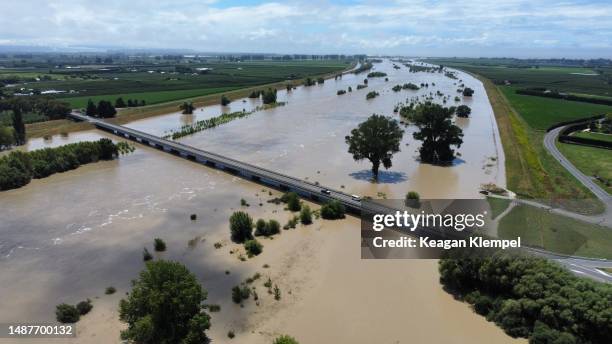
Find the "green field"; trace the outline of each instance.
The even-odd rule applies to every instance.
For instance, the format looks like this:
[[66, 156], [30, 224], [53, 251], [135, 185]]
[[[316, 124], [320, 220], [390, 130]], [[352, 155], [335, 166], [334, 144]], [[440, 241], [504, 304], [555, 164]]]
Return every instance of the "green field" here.
[[593, 132], [584, 132], [580, 131], [582, 132], [576, 132], [571, 135], [577, 137], [590, 139], [599, 140], [601, 141], [612, 142], [612, 134], [608, 134]]
[[[427, 61], [430, 62], [461, 69], [470, 72], [481, 75], [491, 80], [496, 84], [501, 85], [508, 81], [513, 86], [519, 88], [544, 88], [561, 92], [576, 93], [612, 97], [612, 67], [591, 67], [543, 65], [537, 61], [509, 59], [478, 59], [458, 58], [456, 59], [432, 59]], [[598, 75], [581, 75], [572, 73], [591, 74], [595, 73]]]
[[516, 87], [499, 86], [505, 96], [510, 102], [515, 109], [533, 129], [544, 130], [556, 123], [571, 120], [608, 113], [612, 113], [612, 106], [594, 104], [558, 99], [533, 96], [515, 94]]
[[[565, 157], [569, 160], [580, 170], [587, 176], [599, 176], [612, 183], [612, 150], [601, 148], [591, 147], [573, 144], [557, 143], [557, 147]], [[608, 193], [612, 193], [612, 186], [607, 186], [597, 179], [597, 183], [605, 189]]]
[[17, 76], [25, 81], [32, 77], [43, 74], [51, 75], [54, 80], [22, 83], [5, 89], [15, 91], [23, 87], [27, 89], [42, 91], [51, 90], [63, 91], [67, 93], [55, 95], [58, 99], [64, 99], [75, 107], [83, 107], [89, 98], [99, 100], [104, 99], [113, 101], [120, 96], [125, 100], [129, 98], [143, 100], [150, 104], [200, 96], [243, 88], [280, 82], [289, 82], [305, 78], [336, 73], [350, 67], [353, 61], [347, 60], [302, 60], [298, 61], [270, 61], [238, 62], [216, 61], [204, 63], [161, 64], [96, 66], [88, 65], [73, 69], [59, 68], [50, 70], [46, 68], [30, 69], [4, 69], [2, 75]]
[[90, 98], [93, 102], [98, 102], [101, 100], [108, 100], [114, 103], [114, 102], [118, 97], [122, 97], [126, 101], [130, 99], [144, 100], [148, 104], [154, 104], [206, 95], [217, 93], [227, 92], [241, 87], [226, 87], [222, 88], [211, 88], [169, 91], [164, 91], [142, 92], [106, 95], [88, 96], [65, 98], [61, 99], [71, 104], [71, 108], [84, 108]]
[[491, 213], [491, 218], [494, 219], [506, 210], [510, 204], [510, 200], [506, 199], [491, 197], [487, 197], [487, 202], [488, 202], [491, 209], [492, 215]]
[[549, 251], [565, 254], [589, 257], [612, 259], [612, 232], [609, 228], [586, 223], [563, 216], [551, 213], [545, 210], [523, 205], [518, 205], [502, 218], [499, 224], [498, 233], [501, 238], [514, 239], [520, 235], [523, 245], [543, 248]]

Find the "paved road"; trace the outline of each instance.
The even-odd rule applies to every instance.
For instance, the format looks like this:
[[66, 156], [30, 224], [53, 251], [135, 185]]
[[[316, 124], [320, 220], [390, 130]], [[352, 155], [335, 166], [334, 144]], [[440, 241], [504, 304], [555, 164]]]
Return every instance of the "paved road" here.
[[[77, 120], [90, 122], [98, 128], [129, 139], [178, 155], [225, 170], [231, 173], [235, 173], [252, 180], [274, 185], [284, 190], [290, 190], [317, 201], [338, 200], [354, 213], [393, 213], [397, 209], [392, 209], [383, 205], [371, 202], [363, 202], [351, 195], [279, 173], [256, 166], [192, 147], [119, 125], [112, 124], [100, 119], [89, 117], [78, 112], [74, 112], [69, 116]], [[537, 255], [557, 261], [566, 266], [574, 273], [602, 281], [612, 283], [612, 276], [598, 270], [594, 267], [612, 267], [612, 261], [585, 259], [577, 257], [567, 257], [540, 250], [529, 250]], [[434, 237], [439, 236], [440, 232], [427, 228], [420, 228], [412, 234]]]
[[590, 177], [584, 174], [573, 165], [570, 161], [566, 159], [556, 146], [556, 142], [560, 132], [567, 127], [562, 125], [562, 127], [556, 128], [547, 133], [544, 138], [544, 146], [562, 166], [566, 169], [598, 198], [606, 205], [606, 218], [612, 221], [612, 196], [609, 194], [602, 188]]

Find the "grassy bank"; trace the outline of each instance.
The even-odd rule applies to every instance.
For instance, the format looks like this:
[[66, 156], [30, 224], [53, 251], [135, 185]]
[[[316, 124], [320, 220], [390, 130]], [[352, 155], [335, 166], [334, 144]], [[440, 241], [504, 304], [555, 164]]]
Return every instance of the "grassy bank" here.
[[608, 248], [612, 247], [612, 232], [608, 228], [575, 220], [571, 218], [551, 213], [546, 210], [524, 205], [518, 205], [502, 218], [499, 223], [498, 234], [501, 238], [514, 239], [521, 236], [522, 244], [542, 248], [549, 251], [564, 254], [588, 257], [612, 259], [612, 251]]
[[[581, 171], [588, 176], [599, 176], [606, 180], [612, 180], [612, 151], [607, 149], [584, 146], [572, 144], [560, 143], [558, 141], [557, 146], [563, 155], [568, 159]], [[605, 190], [609, 193], [612, 193], [612, 186], [606, 186], [601, 180], [596, 179], [597, 183]]]
[[493, 108], [500, 133], [506, 159], [505, 163], [508, 188], [521, 197], [526, 198], [563, 200], [581, 199], [585, 201], [565, 203], [566, 207], [572, 210], [587, 214], [601, 213], [604, 209], [603, 204], [594, 198], [588, 190], [566, 170], [545, 150], [543, 143], [544, 131], [536, 130], [529, 126], [522, 113], [518, 112], [502, 91], [492, 81], [480, 76], [476, 76], [482, 81]]

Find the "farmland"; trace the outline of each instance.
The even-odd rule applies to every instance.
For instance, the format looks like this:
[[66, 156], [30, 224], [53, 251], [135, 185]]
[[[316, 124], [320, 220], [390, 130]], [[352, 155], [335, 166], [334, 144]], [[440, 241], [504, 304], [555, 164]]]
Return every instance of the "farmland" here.
[[520, 95], [515, 93], [516, 88], [509, 86], [499, 86], [505, 96], [531, 127], [537, 130], [544, 130], [554, 124], [559, 122], [573, 120], [606, 113], [612, 112], [612, 107], [610, 106], [557, 99], [548, 98], [524, 95]]
[[[612, 107], [590, 103], [516, 94], [515, 89], [537, 87], [596, 97], [603, 97], [612, 94], [610, 67], [592, 66], [587, 67], [560, 65], [539, 65], [535, 69], [533, 61], [506, 59], [438, 59], [427, 61], [464, 70], [477, 75], [484, 84], [496, 117], [506, 157], [507, 187], [523, 198], [558, 199], [582, 199], [586, 201], [566, 204], [569, 209], [583, 213], [597, 213], [603, 210], [602, 203], [594, 199], [590, 192], [557, 162], [543, 147], [543, 139], [546, 128], [559, 122], [612, 112]], [[593, 70], [601, 74], [595, 75], [579, 75], [571, 73], [593, 74]]]
[[89, 99], [114, 101], [118, 97], [146, 100], [147, 105], [229, 91], [236, 89], [286, 81], [298, 80], [310, 76], [317, 76], [338, 72], [351, 66], [351, 61], [347, 60], [264, 61], [234, 62], [216, 60], [211, 62], [189, 63], [168, 63], [136, 65], [86, 65], [69, 68], [4, 69], [0, 75], [6, 80], [17, 78], [20, 81], [5, 89], [15, 92], [62, 92], [53, 96], [69, 102], [73, 107], [83, 107]]

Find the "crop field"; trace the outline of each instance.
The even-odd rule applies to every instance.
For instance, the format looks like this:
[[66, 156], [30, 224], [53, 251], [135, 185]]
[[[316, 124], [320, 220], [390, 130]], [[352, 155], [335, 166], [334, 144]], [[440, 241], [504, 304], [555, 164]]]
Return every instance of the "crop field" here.
[[129, 66], [125, 65], [113, 66], [94, 66], [88, 65], [81, 68], [68, 68], [54, 69], [49, 74], [49, 69], [41, 69], [40, 73], [30, 69], [1, 70], [6, 75], [17, 76], [23, 79], [35, 77], [42, 74], [51, 75], [54, 80], [31, 81], [19, 84], [10, 89], [26, 88], [41, 91], [53, 90], [67, 92], [54, 96], [65, 100], [75, 107], [82, 107], [89, 98], [99, 100], [104, 99], [113, 101], [119, 97], [143, 100], [150, 104], [204, 95], [283, 81], [288, 81], [338, 72], [350, 66], [351, 61], [335, 60], [317, 60], [315, 61], [293, 61], [217, 62], [175, 65], [169, 64]]
[[486, 64], [479, 59], [435, 59], [431, 62], [468, 71], [485, 77], [500, 85], [507, 81], [513, 86], [520, 88], [544, 88], [561, 92], [580, 93], [587, 95], [612, 96], [612, 68], [607, 67], [587, 68], [568, 66], [541, 66], [536, 67], [508, 63], [502, 64], [501, 60], [497, 66], [493, 64], [495, 60], [486, 60]]
[[499, 86], [503, 93], [515, 109], [528, 124], [532, 128], [538, 130], [544, 130], [556, 123], [571, 120], [608, 113], [612, 113], [612, 106], [601, 105], [574, 101], [515, 94], [515, 87], [503, 86]]
[[593, 132], [588, 132], [584, 131], [586, 132], [577, 132], [572, 134], [572, 136], [574, 136], [582, 138], [592, 139], [609, 142], [612, 142], [612, 134], [608, 134]]

